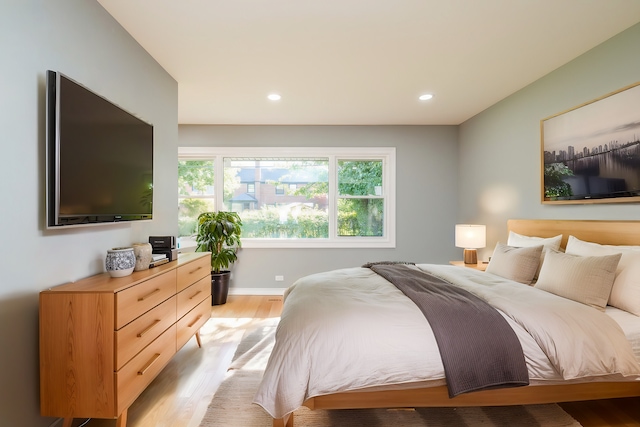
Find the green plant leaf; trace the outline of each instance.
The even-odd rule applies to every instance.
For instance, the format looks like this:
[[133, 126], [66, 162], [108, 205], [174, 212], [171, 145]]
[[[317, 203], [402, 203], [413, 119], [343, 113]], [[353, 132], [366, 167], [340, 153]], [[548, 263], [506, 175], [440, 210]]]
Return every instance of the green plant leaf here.
[[229, 265], [237, 260], [237, 251], [241, 246], [241, 236], [242, 222], [238, 214], [234, 212], [206, 212], [199, 215], [196, 239], [198, 245], [195, 251], [206, 252], [211, 252], [211, 268], [214, 273], [219, 273], [220, 271], [228, 269]]

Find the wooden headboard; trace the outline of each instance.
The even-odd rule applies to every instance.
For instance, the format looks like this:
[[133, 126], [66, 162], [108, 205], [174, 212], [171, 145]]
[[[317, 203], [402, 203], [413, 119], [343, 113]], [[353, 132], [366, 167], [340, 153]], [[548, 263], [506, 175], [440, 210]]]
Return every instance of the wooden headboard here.
[[616, 245], [640, 245], [640, 221], [586, 220], [542, 220], [512, 219], [507, 222], [508, 230], [522, 235], [544, 237], [551, 237], [562, 234], [563, 236], [561, 247], [565, 248], [569, 235], [572, 235], [582, 240], [603, 244]]

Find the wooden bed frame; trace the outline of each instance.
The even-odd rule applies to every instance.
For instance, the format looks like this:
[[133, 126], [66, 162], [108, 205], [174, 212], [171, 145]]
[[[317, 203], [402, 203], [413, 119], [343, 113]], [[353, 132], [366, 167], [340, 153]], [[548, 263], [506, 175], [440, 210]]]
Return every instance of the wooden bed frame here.
[[[524, 387], [489, 390], [464, 394], [450, 399], [446, 385], [441, 386], [403, 390], [347, 392], [320, 396], [306, 400], [302, 405], [312, 409], [359, 409], [384, 408], [490, 406], [500, 406], [551, 403], [640, 396], [640, 382], [599, 382], [547, 385], [531, 385]], [[568, 236], [572, 235], [582, 240], [613, 245], [640, 245], [640, 221], [563, 220], [508, 220], [507, 229], [523, 235], [545, 237], [552, 237], [563, 233], [562, 248], [566, 246]], [[293, 413], [283, 419], [273, 419], [273, 427], [294, 427], [294, 418]]]

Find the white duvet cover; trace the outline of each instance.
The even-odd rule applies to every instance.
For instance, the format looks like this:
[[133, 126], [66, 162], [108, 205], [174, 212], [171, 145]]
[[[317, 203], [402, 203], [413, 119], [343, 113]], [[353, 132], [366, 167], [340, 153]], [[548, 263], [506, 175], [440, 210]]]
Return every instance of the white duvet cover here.
[[[368, 268], [349, 268], [306, 276], [299, 280], [287, 291], [281, 319], [276, 334], [276, 342], [254, 401], [275, 418], [281, 418], [299, 408], [306, 399], [321, 395], [370, 388], [409, 388], [444, 384], [444, 371], [434, 336], [424, 316], [415, 304], [393, 285]], [[487, 273], [445, 265], [418, 264], [418, 268], [436, 275], [477, 295], [498, 309], [516, 332], [524, 351], [531, 384], [603, 380], [626, 381], [640, 380], [640, 367], [622, 330], [612, 318], [591, 307]]]

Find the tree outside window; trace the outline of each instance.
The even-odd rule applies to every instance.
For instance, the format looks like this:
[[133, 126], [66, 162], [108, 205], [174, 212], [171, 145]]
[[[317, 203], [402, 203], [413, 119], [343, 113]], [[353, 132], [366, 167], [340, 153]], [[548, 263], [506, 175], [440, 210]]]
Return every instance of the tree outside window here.
[[[179, 159], [179, 185], [180, 232], [183, 237], [195, 232], [195, 223], [199, 213], [216, 209], [237, 212], [243, 220], [243, 247], [395, 247], [395, 171], [395, 150], [391, 148], [255, 148], [207, 147], [185, 149], [187, 154]], [[195, 158], [201, 151], [203, 158]]]
[[382, 193], [382, 160], [338, 160], [338, 236], [382, 236], [384, 231], [384, 199]]
[[197, 218], [200, 213], [210, 211], [215, 211], [214, 186], [214, 164], [213, 160], [183, 160], [178, 162], [178, 205], [179, 237], [192, 236], [196, 232]]

